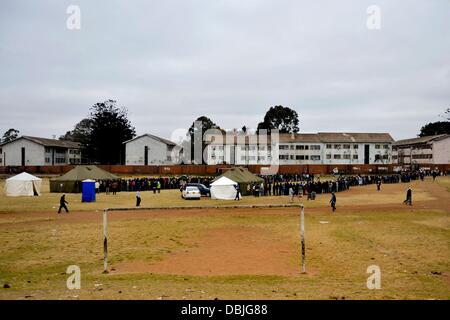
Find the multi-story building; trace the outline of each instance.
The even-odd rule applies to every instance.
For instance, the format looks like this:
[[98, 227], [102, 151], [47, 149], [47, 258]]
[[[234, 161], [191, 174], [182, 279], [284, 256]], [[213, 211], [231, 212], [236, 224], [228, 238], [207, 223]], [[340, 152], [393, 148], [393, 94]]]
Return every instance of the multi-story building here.
[[435, 164], [450, 164], [450, 134], [442, 134], [438, 135], [428, 136], [402, 140], [397, 141], [393, 144], [392, 163], [395, 164], [408, 166], [412, 165]]
[[211, 140], [207, 145], [207, 164], [214, 164], [226, 163], [239, 165], [258, 164], [274, 164], [278, 158], [278, 165], [298, 164], [391, 164], [392, 145], [394, 141], [389, 133], [330, 133], [320, 132], [315, 134], [279, 134], [277, 141], [272, 141], [271, 137], [262, 139], [256, 135], [238, 135]]
[[125, 142], [125, 165], [152, 165], [171, 164], [178, 163], [180, 154], [176, 147], [177, 145], [172, 141], [149, 134], [144, 134], [134, 138]]
[[43, 166], [56, 165], [79, 164], [81, 163], [81, 155], [80, 144], [75, 142], [69, 141], [27, 136], [22, 136], [12, 141], [0, 144], [0, 166]]

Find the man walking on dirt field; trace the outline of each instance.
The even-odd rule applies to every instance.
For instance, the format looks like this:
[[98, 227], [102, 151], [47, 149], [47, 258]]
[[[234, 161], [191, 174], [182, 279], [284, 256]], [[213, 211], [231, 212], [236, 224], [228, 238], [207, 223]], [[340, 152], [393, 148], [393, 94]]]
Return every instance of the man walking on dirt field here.
[[333, 193], [332, 191], [331, 196], [330, 202], [332, 210], [334, 213], [336, 209], [336, 196], [334, 192]]
[[412, 205], [412, 190], [410, 186], [407, 190], [406, 197], [406, 198], [403, 203], [407, 205]]
[[67, 204], [69, 203], [65, 200], [65, 194], [63, 194], [60, 199], [60, 206], [58, 212], [58, 214], [61, 213], [62, 208], [63, 210], [64, 208], [67, 214], [69, 211], [66, 205]]

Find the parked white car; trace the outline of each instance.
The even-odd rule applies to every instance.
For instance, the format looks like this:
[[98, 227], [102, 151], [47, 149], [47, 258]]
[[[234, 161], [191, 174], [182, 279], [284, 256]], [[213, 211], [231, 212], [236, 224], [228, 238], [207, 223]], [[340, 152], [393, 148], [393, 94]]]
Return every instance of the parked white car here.
[[201, 195], [200, 191], [197, 187], [191, 186], [187, 186], [182, 192], [182, 198], [187, 199], [201, 199]]

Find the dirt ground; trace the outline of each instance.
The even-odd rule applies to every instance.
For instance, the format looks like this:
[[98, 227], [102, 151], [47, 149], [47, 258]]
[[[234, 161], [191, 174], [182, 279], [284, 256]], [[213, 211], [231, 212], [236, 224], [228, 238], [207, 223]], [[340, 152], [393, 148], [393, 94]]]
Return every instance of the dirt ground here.
[[[402, 204], [406, 184], [383, 185], [382, 192], [375, 192], [375, 186], [358, 187], [338, 194], [338, 211], [332, 215], [328, 203], [328, 195], [320, 195], [316, 203], [304, 200], [306, 217], [307, 274], [300, 274], [299, 219], [299, 208], [266, 208], [159, 210], [116, 212], [109, 213], [110, 274], [102, 275], [102, 211], [79, 211], [58, 215], [53, 212], [12, 212], [0, 214], [0, 256], [0, 285], [8, 284], [10, 288], [0, 288], [0, 298], [26, 299], [210, 299], [214, 298], [251, 299], [331, 299], [344, 297], [348, 299], [450, 299], [450, 194], [445, 186], [429, 181], [412, 183], [414, 204], [410, 207]], [[366, 269], [371, 264], [380, 265], [383, 273], [383, 290], [369, 290], [364, 286], [367, 278]], [[83, 272], [82, 290], [68, 290], [65, 286], [67, 265], [78, 264]]]

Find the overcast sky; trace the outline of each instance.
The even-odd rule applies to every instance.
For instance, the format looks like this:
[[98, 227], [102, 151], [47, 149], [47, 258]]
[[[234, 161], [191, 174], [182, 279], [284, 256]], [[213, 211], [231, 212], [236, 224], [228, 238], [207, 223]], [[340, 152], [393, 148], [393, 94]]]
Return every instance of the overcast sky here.
[[[12, 127], [20, 130], [22, 134], [49, 137], [62, 135], [88, 114], [90, 105], [111, 98], [129, 109], [129, 117], [139, 135], [146, 132], [170, 138], [175, 129], [188, 127], [197, 116], [206, 115], [223, 128], [256, 127], [270, 106], [281, 105], [295, 109], [300, 114], [300, 132], [337, 131], [364, 132], [390, 132], [395, 139], [414, 137], [424, 123], [440, 120], [439, 116], [450, 104], [450, 0], [327, 1], [241, 0], [87, 1], [2, 0], [0, 7], [0, 134]], [[70, 30], [66, 27], [67, 7], [73, 3], [81, 8], [81, 30]], [[377, 5], [381, 10], [381, 30], [368, 30], [366, 23], [369, 16], [366, 11], [369, 5]]]

